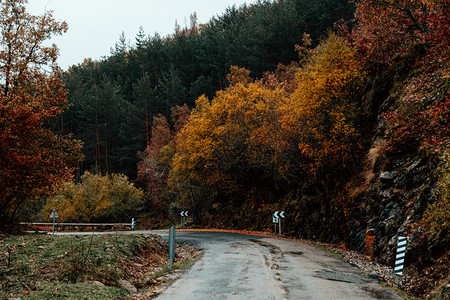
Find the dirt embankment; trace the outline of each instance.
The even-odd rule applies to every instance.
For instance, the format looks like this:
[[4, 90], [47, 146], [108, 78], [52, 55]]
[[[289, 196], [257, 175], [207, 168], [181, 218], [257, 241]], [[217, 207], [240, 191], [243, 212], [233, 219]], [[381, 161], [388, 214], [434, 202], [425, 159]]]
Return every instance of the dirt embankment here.
[[143, 298], [148, 299], [158, 294], [195, 261], [202, 253], [188, 244], [178, 244], [176, 248], [176, 257], [174, 263], [174, 271], [169, 274], [168, 247], [167, 242], [157, 235], [118, 235], [60, 236], [40, 235], [29, 235], [1, 236], [0, 243], [0, 298], [42, 299], [63, 298], [111, 299], [130, 298], [136, 299]]

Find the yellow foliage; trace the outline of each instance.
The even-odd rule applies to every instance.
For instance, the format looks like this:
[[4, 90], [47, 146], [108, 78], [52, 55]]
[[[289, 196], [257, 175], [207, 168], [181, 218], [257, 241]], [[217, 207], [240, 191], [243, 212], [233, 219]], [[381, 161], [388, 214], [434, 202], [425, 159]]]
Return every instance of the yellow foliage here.
[[251, 81], [245, 69], [233, 68], [229, 78], [232, 84], [228, 89], [218, 92], [211, 101], [204, 96], [199, 98], [187, 124], [179, 134], [172, 166], [171, 182], [185, 182], [189, 179], [215, 189], [229, 192], [241, 189], [250, 176], [256, 176], [273, 182], [279, 179], [315, 171], [326, 165], [345, 166], [357, 153], [360, 147], [360, 135], [357, 128], [357, 115], [356, 103], [366, 76], [356, 57], [356, 49], [346, 44], [343, 39], [331, 33], [312, 53], [304, 65], [297, 73], [297, 89], [292, 93], [287, 93], [281, 88], [269, 87], [260, 81]]
[[230, 176], [243, 171], [249, 165], [271, 164], [274, 158], [263, 153], [283, 148], [280, 136], [280, 127], [278, 129], [279, 109], [287, 100], [282, 89], [269, 89], [259, 82], [250, 83], [245, 80], [231, 85], [227, 90], [218, 92], [211, 102], [204, 96], [198, 99], [189, 121], [180, 134], [173, 166], [174, 175], [178, 176], [187, 175], [197, 180], [229, 190], [234, 190], [240, 185], [236, 176]]
[[47, 219], [53, 209], [57, 210], [59, 217], [59, 221], [87, 222], [98, 221], [122, 221], [126, 217], [142, 203], [143, 199], [143, 192], [132, 184], [125, 175], [119, 174], [113, 174], [106, 176], [97, 175], [86, 172], [81, 179], [80, 183], [67, 182], [57, 194], [49, 199], [40, 214], [42, 220]]
[[362, 89], [366, 76], [360, 63], [356, 57], [356, 49], [346, 44], [344, 40], [333, 33], [315, 49], [307, 64], [300, 68], [297, 74], [297, 88], [291, 96], [290, 101], [284, 108], [283, 127], [286, 132], [295, 136], [299, 139], [298, 148], [305, 157], [305, 166], [309, 167], [311, 171], [315, 172], [318, 166], [330, 162], [341, 162], [352, 158], [359, 146], [359, 134], [356, 126], [357, 110], [354, 103]]

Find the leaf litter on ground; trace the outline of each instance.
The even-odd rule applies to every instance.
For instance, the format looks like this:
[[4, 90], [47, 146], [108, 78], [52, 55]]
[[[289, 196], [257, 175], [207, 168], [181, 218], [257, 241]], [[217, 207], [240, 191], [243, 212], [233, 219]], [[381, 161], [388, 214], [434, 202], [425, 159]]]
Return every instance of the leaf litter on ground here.
[[0, 299], [12, 298], [31, 299], [65, 298], [72, 299], [93, 299], [150, 298], [158, 294], [168, 285], [176, 279], [177, 274], [181, 274], [181, 270], [188, 268], [201, 256], [201, 252], [191, 245], [185, 244], [177, 244], [174, 266], [175, 273], [168, 277], [168, 244], [158, 235], [86, 235], [57, 236], [37, 234], [32, 235], [6, 236], [0, 240]]

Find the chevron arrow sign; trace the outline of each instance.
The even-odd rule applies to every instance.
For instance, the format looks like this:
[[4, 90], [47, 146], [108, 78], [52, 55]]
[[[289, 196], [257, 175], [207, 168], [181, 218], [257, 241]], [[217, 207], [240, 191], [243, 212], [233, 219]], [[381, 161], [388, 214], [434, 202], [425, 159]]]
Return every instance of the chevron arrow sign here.
[[182, 211], [180, 214], [180, 216], [185, 217], [189, 216], [188, 215], [188, 211]]
[[274, 218], [285, 218], [285, 214], [284, 216], [285, 211], [275, 211], [274, 216], [273, 214]]

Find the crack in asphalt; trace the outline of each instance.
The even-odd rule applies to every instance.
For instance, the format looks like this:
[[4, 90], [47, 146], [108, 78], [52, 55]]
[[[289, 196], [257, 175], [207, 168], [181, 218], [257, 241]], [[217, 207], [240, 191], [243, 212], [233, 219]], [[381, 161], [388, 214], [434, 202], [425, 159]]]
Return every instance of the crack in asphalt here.
[[284, 286], [284, 282], [283, 282], [281, 273], [279, 271], [279, 266], [277, 263], [277, 258], [282, 258], [284, 254], [280, 247], [279, 247], [268, 242], [263, 241], [259, 240], [252, 239], [248, 240], [250, 241], [269, 250], [272, 263], [269, 262], [266, 255], [262, 255], [264, 256], [266, 266], [270, 267], [271, 270], [275, 270], [273, 277], [274, 279], [278, 281], [280, 286], [281, 292], [282, 295], [287, 296], [289, 295], [288, 289]]
[[158, 299], [186, 299], [190, 300], [229, 299], [276, 299], [372, 299], [402, 299], [397, 294], [379, 286], [371, 279], [364, 276], [358, 269], [347, 264], [312, 246], [287, 240], [224, 233], [181, 232], [177, 238], [187, 242], [192, 241], [206, 250], [203, 258], [196, 263], [191, 270], [159, 296]]

